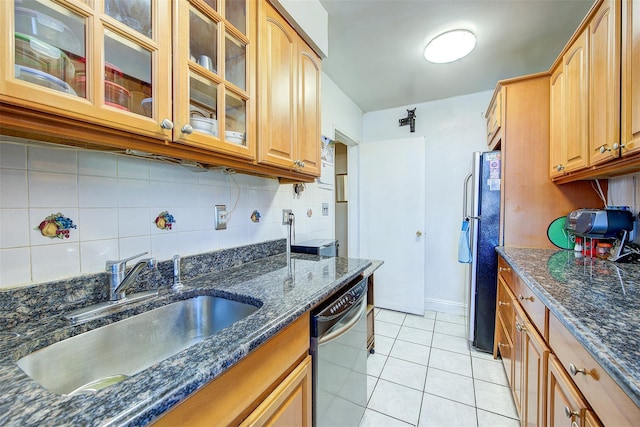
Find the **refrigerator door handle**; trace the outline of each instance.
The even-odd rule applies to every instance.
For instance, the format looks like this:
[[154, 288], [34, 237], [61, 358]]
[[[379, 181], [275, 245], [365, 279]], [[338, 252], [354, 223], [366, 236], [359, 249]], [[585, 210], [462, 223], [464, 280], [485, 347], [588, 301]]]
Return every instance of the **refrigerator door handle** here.
[[468, 215], [468, 197], [469, 183], [472, 177], [473, 177], [473, 173], [471, 171], [466, 177], [464, 181], [463, 196], [463, 218], [473, 218]]
[[468, 221], [472, 219], [481, 220], [481, 216], [475, 216], [469, 215], [468, 206], [468, 196], [469, 184], [473, 175], [473, 171], [466, 176], [464, 181], [463, 196], [463, 219]]

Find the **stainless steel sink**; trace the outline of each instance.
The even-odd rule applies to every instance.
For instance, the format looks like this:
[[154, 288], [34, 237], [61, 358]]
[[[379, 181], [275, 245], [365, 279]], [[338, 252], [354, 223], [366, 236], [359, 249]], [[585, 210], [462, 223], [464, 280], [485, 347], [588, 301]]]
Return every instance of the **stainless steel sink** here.
[[69, 395], [80, 393], [93, 392], [118, 382], [176, 354], [255, 312], [258, 308], [252, 305], [212, 296], [199, 296], [189, 299], [175, 302], [56, 343], [32, 353], [18, 360], [18, 365], [27, 375], [52, 392]]

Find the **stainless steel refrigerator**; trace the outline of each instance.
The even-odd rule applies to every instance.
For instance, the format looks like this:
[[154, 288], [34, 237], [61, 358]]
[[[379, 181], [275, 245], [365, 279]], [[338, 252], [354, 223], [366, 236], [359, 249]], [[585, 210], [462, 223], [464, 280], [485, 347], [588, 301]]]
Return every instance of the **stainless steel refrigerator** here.
[[471, 344], [480, 351], [493, 352], [497, 283], [497, 255], [494, 248], [499, 245], [500, 227], [501, 151], [491, 152], [473, 152], [472, 172], [466, 177], [464, 185], [463, 216], [463, 226], [467, 221], [470, 258], [467, 288], [467, 335]]

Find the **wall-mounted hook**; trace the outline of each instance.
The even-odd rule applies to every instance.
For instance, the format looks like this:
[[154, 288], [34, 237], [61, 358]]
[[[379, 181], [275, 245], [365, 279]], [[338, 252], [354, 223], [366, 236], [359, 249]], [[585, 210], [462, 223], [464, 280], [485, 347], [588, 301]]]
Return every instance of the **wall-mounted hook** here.
[[415, 114], [416, 108], [407, 111], [408, 114], [406, 118], [400, 119], [399, 120], [399, 126], [411, 125], [410, 126], [410, 132], [415, 132], [415, 118], [416, 118]]

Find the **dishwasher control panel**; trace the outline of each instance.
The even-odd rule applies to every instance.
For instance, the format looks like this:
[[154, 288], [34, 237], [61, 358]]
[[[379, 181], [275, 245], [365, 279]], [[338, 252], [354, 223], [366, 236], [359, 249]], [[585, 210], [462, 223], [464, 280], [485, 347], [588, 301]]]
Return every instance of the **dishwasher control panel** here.
[[358, 283], [329, 303], [322, 311], [318, 313], [318, 316], [326, 316], [331, 317], [343, 313], [351, 308], [367, 290], [367, 280], [362, 278]]

